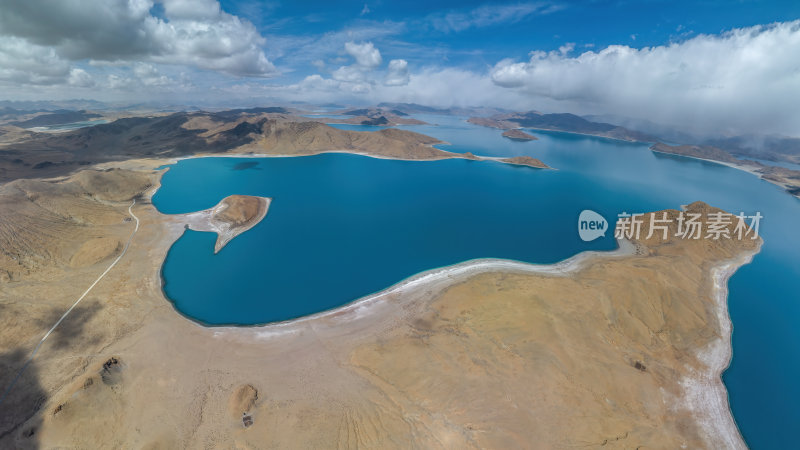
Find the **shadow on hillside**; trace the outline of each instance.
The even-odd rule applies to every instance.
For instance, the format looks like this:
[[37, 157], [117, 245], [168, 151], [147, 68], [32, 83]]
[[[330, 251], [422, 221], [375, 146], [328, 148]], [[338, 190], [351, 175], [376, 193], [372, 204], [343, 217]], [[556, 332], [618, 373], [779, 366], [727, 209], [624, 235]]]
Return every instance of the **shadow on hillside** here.
[[[52, 350], [66, 350], [79, 336], [81, 346], [91, 346], [100, 342], [102, 334], [94, 334], [90, 336], [86, 336], [86, 326], [90, 321], [103, 307], [102, 303], [96, 299], [91, 301], [87, 301], [76, 306], [70, 313], [58, 326], [48, 338], [46, 345]], [[53, 310], [39, 322], [44, 330], [48, 329], [60, 319], [64, 312], [61, 310]]]
[[[0, 350], [0, 410], [0, 448], [40, 448], [39, 435], [43, 415], [48, 413], [40, 411], [48, 399], [47, 393], [41, 383], [40, 374], [45, 367], [40, 358], [47, 355], [50, 367], [55, 368], [59, 366], [58, 358], [73, 356], [74, 351], [71, 347], [77, 344], [91, 346], [99, 341], [102, 336], [98, 334], [87, 336], [86, 326], [103, 307], [101, 302], [94, 300], [77, 306], [58, 326], [48, 338], [32, 361], [27, 362], [34, 348], [22, 346]], [[42, 336], [61, 318], [65, 311], [59, 308], [52, 311], [36, 321], [37, 327]], [[20, 315], [0, 305], [0, 316], [17, 320], [23, 320]]]
[[[41, 416], [36, 414], [46, 402], [47, 396], [39, 381], [39, 371], [35, 361], [28, 364], [17, 378], [17, 376], [30, 355], [30, 349], [17, 348], [0, 354], [0, 448], [40, 448], [38, 434], [41, 423]], [[14, 383], [11, 389], [7, 391], [12, 382]]]

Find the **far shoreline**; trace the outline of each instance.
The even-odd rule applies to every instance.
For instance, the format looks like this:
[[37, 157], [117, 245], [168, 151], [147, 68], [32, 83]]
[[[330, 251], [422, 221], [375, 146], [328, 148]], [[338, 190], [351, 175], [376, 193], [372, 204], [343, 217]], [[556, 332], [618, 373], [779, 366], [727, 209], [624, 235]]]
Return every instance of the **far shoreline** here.
[[785, 193], [795, 198], [800, 199], [800, 195], [795, 195], [790, 192], [782, 185], [764, 178], [761, 173], [757, 172], [752, 165], [744, 164], [738, 164], [698, 157], [661, 151], [650, 148], [651, 152], [674, 157], [678, 157], [707, 162], [727, 167], [745, 172], [756, 176], [763, 181], [779, 188]]

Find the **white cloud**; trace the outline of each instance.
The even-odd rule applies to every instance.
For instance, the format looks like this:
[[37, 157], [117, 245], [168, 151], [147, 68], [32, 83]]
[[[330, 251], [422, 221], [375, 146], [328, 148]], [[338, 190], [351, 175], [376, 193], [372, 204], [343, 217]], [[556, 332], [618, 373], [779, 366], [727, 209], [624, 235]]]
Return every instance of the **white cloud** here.
[[[138, 61], [190, 66], [238, 76], [265, 77], [275, 75], [277, 71], [262, 51], [265, 41], [252, 24], [222, 11], [217, 0], [162, 0], [165, 19], [151, 14], [154, 4], [152, 0], [62, 0], [50, 2], [45, 5], [29, 0], [4, 0], [0, 13], [0, 39], [15, 39], [32, 48], [47, 48], [57, 61]], [[28, 58], [36, 65], [35, 54]]]
[[387, 73], [384, 80], [384, 85], [391, 86], [403, 86], [408, 84], [410, 80], [407, 61], [400, 59], [390, 60]]
[[130, 90], [138, 86], [134, 79], [127, 77], [120, 76], [115, 74], [112, 74], [107, 77], [106, 85], [113, 90]]
[[503, 5], [489, 4], [467, 11], [452, 11], [442, 14], [436, 14], [429, 16], [428, 20], [435, 29], [444, 32], [457, 32], [472, 28], [480, 28], [499, 25], [506, 23], [515, 23], [534, 15], [543, 15], [562, 9], [559, 5], [548, 2], [534, 2], [530, 3], [507, 4]]
[[153, 65], [145, 63], [138, 63], [133, 67], [133, 72], [141, 83], [146, 86], [163, 86], [173, 83], [167, 76], [161, 74]]
[[163, 4], [166, 16], [172, 19], [207, 20], [210, 19], [212, 20], [221, 14], [220, 6], [217, 0], [163, 0]]
[[529, 100], [522, 98], [514, 91], [496, 86], [487, 75], [461, 69], [428, 67], [410, 75], [408, 84], [400, 89], [394, 86], [377, 86], [372, 94], [373, 102], [382, 101], [419, 103], [443, 108], [455, 106], [497, 106], [502, 105], [511, 109], [527, 109]]
[[414, 102], [440, 107], [494, 105], [503, 105], [509, 108], [527, 108], [529, 100], [521, 97], [513, 91], [496, 86], [488, 75], [459, 69], [450, 68], [444, 69], [430, 67], [409, 75], [408, 83], [404, 86], [390, 85], [375, 82], [368, 77], [365, 82], [347, 82], [315, 75], [309, 76], [299, 83], [288, 85], [257, 85], [237, 86], [231, 93], [238, 96], [243, 95], [250, 96], [257, 95], [287, 101], [301, 100], [315, 103], [336, 102], [369, 103], [373, 104], [384, 101], [393, 102]]
[[700, 35], [685, 41], [662, 46], [637, 49], [622, 45], [610, 46], [597, 52], [589, 51], [573, 58], [565, 52], [532, 52], [528, 62], [501, 61], [490, 70], [494, 84], [528, 95], [533, 102], [543, 99], [555, 100], [583, 112], [599, 112], [649, 120], [683, 128], [687, 131], [706, 134], [779, 133], [797, 135], [800, 121], [800, 39], [800, 20], [772, 25], [737, 29], [718, 35]]
[[[267, 49], [269, 56], [274, 59], [280, 58], [283, 64], [293, 67], [301, 67], [319, 60], [335, 65], [341, 65], [348, 61], [344, 48], [346, 42], [365, 42], [385, 39], [391, 36], [397, 36], [405, 31], [405, 24], [396, 22], [386, 21], [379, 22], [367, 21], [359, 21], [358, 26], [350, 26], [334, 31], [324, 33], [320, 35], [267, 35], [269, 45]], [[343, 54], [339, 56], [331, 56], [338, 52]]]
[[561, 55], [565, 55], [573, 51], [575, 47], [575, 43], [568, 43], [559, 47], [559, 51]]
[[17, 84], [46, 85], [65, 82], [70, 73], [69, 63], [60, 57], [53, 49], [43, 46], [32, 44], [23, 39], [5, 36], [0, 36], [0, 81], [8, 83]]
[[340, 81], [347, 82], [362, 82], [366, 80], [366, 74], [364, 69], [356, 65], [350, 66], [343, 66], [334, 71], [331, 75], [333, 79]]
[[347, 86], [347, 90], [363, 92], [369, 89], [362, 84], [373, 83], [369, 75], [374, 70], [382, 63], [382, 58], [379, 50], [370, 42], [359, 44], [352, 42], [347, 42], [344, 47], [346, 53], [350, 55], [355, 60], [355, 64], [340, 67], [330, 74], [334, 80], [346, 83], [354, 83], [359, 86]]
[[360, 44], [351, 41], [346, 43], [345, 44], [345, 51], [356, 60], [356, 64], [362, 67], [370, 69], [377, 67], [382, 63], [382, 58], [378, 49], [374, 47], [373, 42], [368, 42]]
[[72, 68], [67, 79], [67, 83], [71, 86], [80, 87], [85, 88], [94, 86], [95, 82], [92, 76], [84, 70], [79, 68]]

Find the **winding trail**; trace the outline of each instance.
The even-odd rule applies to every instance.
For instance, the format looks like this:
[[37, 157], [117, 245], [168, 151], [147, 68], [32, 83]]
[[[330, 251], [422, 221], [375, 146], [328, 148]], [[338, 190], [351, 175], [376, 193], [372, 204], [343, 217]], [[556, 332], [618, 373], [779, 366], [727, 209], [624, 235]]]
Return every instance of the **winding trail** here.
[[124, 247], [122, 252], [90, 286], [84, 292], [46, 333], [38, 343], [22, 367], [0, 397], [0, 406], [6, 397], [27, 367], [32, 361], [45, 341], [53, 332], [96, 285], [100, 282], [121, 259], [126, 253], [135, 235], [139, 228], [140, 222], [137, 216], [131, 211], [136, 202], [135, 197], [128, 209], [129, 215], [135, 219], [135, 227]]

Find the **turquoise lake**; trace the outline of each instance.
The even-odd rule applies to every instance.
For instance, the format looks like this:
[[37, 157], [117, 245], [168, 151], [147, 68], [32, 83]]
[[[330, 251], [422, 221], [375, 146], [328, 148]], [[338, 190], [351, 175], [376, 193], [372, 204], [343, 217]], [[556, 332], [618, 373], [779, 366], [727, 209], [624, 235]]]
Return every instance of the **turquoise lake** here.
[[[273, 197], [268, 216], [254, 228], [233, 240], [218, 255], [213, 253], [215, 234], [187, 231], [171, 248], [163, 267], [164, 291], [182, 314], [207, 325], [250, 325], [286, 320], [330, 309], [383, 289], [422, 271], [477, 258], [504, 258], [536, 263], [552, 263], [586, 250], [610, 250], [616, 247], [612, 234], [587, 244], [577, 236], [577, 217], [584, 208], [600, 212], [612, 225], [618, 212], [642, 212], [670, 208], [700, 200], [733, 212], [762, 213], [763, 251], [729, 280], [729, 308], [734, 327], [732, 364], [723, 377], [737, 424], [750, 448], [796, 448], [795, 428], [800, 424], [800, 331], [796, 324], [800, 316], [800, 237], [800, 200], [750, 174], [716, 164], [674, 156], [654, 154], [645, 145], [553, 132], [527, 131], [539, 137], [539, 141], [517, 142], [502, 138], [498, 130], [474, 126], [457, 117], [415, 115], [432, 125], [399, 126], [450, 142], [441, 149], [495, 156], [531, 155], [559, 170], [540, 170], [491, 162], [452, 160], [429, 162], [392, 161], [347, 154], [330, 154], [292, 158], [205, 158], [185, 160], [171, 166], [152, 202], [162, 213], [175, 214], [210, 208], [230, 193]], [[355, 130], [371, 130], [377, 127], [338, 126]]]
[[67, 131], [99, 125], [108, 123], [109, 121], [105, 119], [97, 119], [95, 120], [83, 121], [64, 124], [52, 125], [40, 127], [35, 127], [31, 129], [40, 129], [44, 131]]

